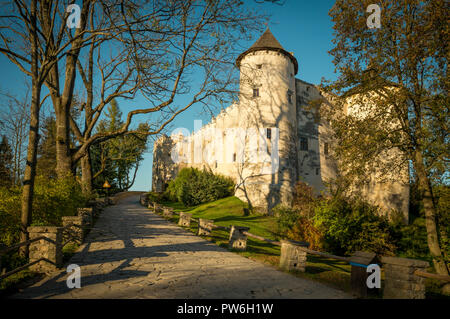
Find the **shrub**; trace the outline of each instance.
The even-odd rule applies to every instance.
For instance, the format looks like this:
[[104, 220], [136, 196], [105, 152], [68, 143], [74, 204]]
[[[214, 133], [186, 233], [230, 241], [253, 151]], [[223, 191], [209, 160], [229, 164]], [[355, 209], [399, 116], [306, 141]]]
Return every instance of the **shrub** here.
[[[62, 216], [68, 216], [77, 214], [77, 208], [85, 205], [86, 199], [82, 194], [81, 187], [74, 178], [70, 177], [58, 180], [49, 179], [41, 176], [37, 176], [35, 181], [34, 196], [32, 211], [32, 225], [39, 225], [60, 226], [62, 222]], [[20, 237], [21, 213], [21, 201], [22, 189], [18, 187], [10, 189], [2, 187], [0, 190], [0, 244], [8, 246], [18, 242]], [[8, 270], [13, 269], [25, 263], [24, 258], [20, 257], [16, 250], [3, 256], [2, 257], [2, 265]]]
[[181, 202], [186, 206], [192, 206], [207, 202], [209, 202], [232, 195], [234, 190], [234, 183], [232, 179], [220, 175], [216, 175], [211, 172], [205, 170], [201, 171], [194, 168], [183, 168], [178, 174], [175, 180], [171, 181], [166, 191], [167, 196], [172, 200]]
[[299, 212], [291, 208], [286, 206], [278, 205], [273, 209], [274, 215], [277, 219], [277, 233], [280, 235], [287, 234], [293, 228], [300, 216]]
[[[37, 176], [35, 181], [34, 196], [32, 211], [32, 225], [39, 225], [60, 226], [62, 221], [62, 216], [68, 216], [77, 214], [77, 208], [85, 205], [86, 200], [82, 194], [81, 188], [74, 178], [69, 177], [58, 180], [49, 179], [41, 176]], [[0, 240], [3, 244], [8, 245], [18, 242], [20, 230], [21, 201], [22, 189], [18, 188], [9, 189], [2, 187], [0, 190]]]
[[358, 250], [372, 251], [384, 255], [391, 255], [395, 250], [394, 240], [392, 237], [392, 231], [387, 218], [378, 214], [378, 208], [360, 200], [351, 200], [340, 197], [320, 201], [315, 209], [314, 224], [324, 235], [324, 249], [337, 255], [350, 254]]
[[86, 203], [87, 198], [84, 197], [80, 185], [74, 178], [69, 176], [61, 179], [48, 179], [42, 176], [38, 176], [35, 183], [33, 207], [33, 225], [42, 225], [59, 226], [62, 222], [62, 216], [68, 216], [77, 215], [77, 207], [83, 207]]
[[19, 241], [20, 228], [21, 222], [20, 216], [21, 204], [21, 189], [17, 187], [12, 189], [8, 189], [5, 187], [0, 187], [0, 242], [8, 246]]
[[160, 203], [163, 201], [164, 201], [164, 194], [159, 192], [150, 192], [147, 194], [147, 198], [149, 202], [153, 202]]
[[310, 244], [309, 249], [322, 250], [323, 244], [323, 235], [314, 225], [311, 219], [303, 215], [303, 213], [296, 209], [283, 206], [278, 206], [274, 208], [275, 215], [277, 218], [277, 231], [280, 236], [289, 239], [307, 242]]
[[425, 223], [425, 218], [421, 217], [422, 218], [416, 218], [408, 226], [400, 222], [393, 223], [394, 237], [397, 248], [396, 255], [407, 258], [425, 258], [429, 256], [429, 251], [427, 241], [427, 235]]
[[294, 226], [290, 232], [288, 232], [288, 237], [294, 240], [308, 242], [309, 244], [309, 248], [315, 250], [319, 251], [323, 250], [324, 242], [324, 236], [322, 232], [318, 228], [314, 226], [314, 222], [311, 219], [304, 216], [300, 216], [300, 218], [295, 222]]
[[312, 187], [307, 184], [303, 182], [299, 181], [295, 186], [293, 201], [293, 208], [298, 211], [299, 211], [302, 216], [311, 217], [313, 216], [314, 212], [315, 203], [317, 199], [315, 195], [314, 196], [314, 191]]

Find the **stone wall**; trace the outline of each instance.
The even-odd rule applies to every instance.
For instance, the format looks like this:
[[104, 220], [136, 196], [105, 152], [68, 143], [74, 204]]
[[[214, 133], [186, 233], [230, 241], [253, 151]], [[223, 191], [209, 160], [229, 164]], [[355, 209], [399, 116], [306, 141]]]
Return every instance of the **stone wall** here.
[[383, 293], [383, 298], [388, 299], [425, 299], [425, 279], [414, 274], [415, 270], [425, 271], [428, 266], [429, 268], [429, 263], [421, 260], [410, 259], [394, 257], [382, 257], [381, 261], [385, 272], [385, 285]]
[[42, 226], [32, 226], [27, 229], [29, 233], [30, 240], [43, 236], [47, 239], [41, 239], [30, 244], [29, 253], [29, 261], [32, 262], [42, 258], [46, 261], [41, 261], [29, 267], [29, 270], [41, 273], [50, 273], [62, 266], [62, 232], [62, 227]]

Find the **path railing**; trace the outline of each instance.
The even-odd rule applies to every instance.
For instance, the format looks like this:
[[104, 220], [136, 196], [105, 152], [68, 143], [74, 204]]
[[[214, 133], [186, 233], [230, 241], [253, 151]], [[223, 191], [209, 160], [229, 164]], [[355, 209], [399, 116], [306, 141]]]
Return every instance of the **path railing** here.
[[281, 247], [280, 262], [280, 268], [287, 271], [296, 271], [305, 272], [306, 266], [307, 254], [315, 255], [345, 262], [351, 265], [351, 290], [354, 295], [361, 298], [367, 297], [367, 279], [369, 275], [366, 268], [371, 264], [380, 264], [385, 274], [385, 282], [383, 292], [383, 298], [388, 299], [396, 298], [407, 299], [425, 299], [425, 277], [450, 283], [450, 277], [427, 272], [426, 268], [430, 266], [426, 261], [404, 258], [383, 256], [379, 256], [371, 252], [358, 251], [349, 257], [339, 256], [309, 249], [309, 243], [289, 240], [283, 240], [277, 241], [269, 239], [250, 233], [248, 227], [232, 225], [230, 227], [215, 225], [213, 220], [192, 217], [192, 214], [181, 212], [175, 212], [172, 208], [163, 206], [157, 203], [147, 202], [144, 195], [141, 199], [141, 204], [168, 218], [179, 215], [178, 225], [189, 228], [191, 221], [197, 222], [198, 226], [197, 234], [209, 236], [214, 229], [229, 231], [229, 248], [242, 251], [246, 250], [248, 237], [273, 244]]
[[[82, 244], [88, 232], [93, 227], [93, 221], [99, 214], [102, 208], [112, 203], [111, 199], [108, 198], [104, 199], [97, 199], [88, 203], [93, 207], [78, 208], [76, 216], [66, 216], [62, 217], [62, 227], [52, 226], [31, 226], [27, 228], [30, 240], [25, 241], [6, 247], [0, 248], [0, 281], [16, 273], [28, 268], [33, 271], [41, 273], [48, 273], [59, 269], [62, 265], [62, 250], [67, 244], [71, 243]], [[7, 272], [2, 272], [1, 258], [2, 256], [23, 246], [28, 246], [29, 250], [28, 263]]]

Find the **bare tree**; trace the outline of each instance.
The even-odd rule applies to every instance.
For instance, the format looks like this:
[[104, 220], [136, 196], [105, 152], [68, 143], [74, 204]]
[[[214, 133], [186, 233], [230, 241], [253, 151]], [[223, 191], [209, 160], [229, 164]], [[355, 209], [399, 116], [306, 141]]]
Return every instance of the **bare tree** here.
[[[131, 2], [126, 3], [128, 14], [124, 14], [125, 9], [113, 11], [113, 7], [98, 8], [99, 14], [94, 14], [92, 9], [88, 25], [93, 29], [99, 28], [106, 29], [101, 24], [116, 22], [114, 36], [101, 34], [91, 41], [85, 61], [81, 58], [76, 62], [86, 93], [86, 100], [82, 107], [85, 115], [84, 130], [71, 118], [71, 127], [75, 134], [78, 144], [72, 151], [72, 165], [81, 159], [83, 187], [88, 194], [92, 188], [92, 171], [90, 162], [89, 147], [93, 144], [124, 134], [136, 133], [130, 126], [133, 117], [142, 114], [154, 114], [151, 121], [149, 135], [158, 134], [179, 114], [193, 105], [223, 98], [220, 94], [232, 91], [232, 87], [235, 83], [232, 76], [234, 52], [239, 35], [232, 32], [258, 27], [259, 16], [240, 12], [238, 2], [218, 2], [214, 4], [207, 2], [176, 2], [156, 1], [151, 7]], [[133, 98], [137, 92], [145, 97], [153, 107], [141, 108], [129, 112], [122, 128], [112, 132], [93, 132], [105, 106], [115, 98]], [[183, 105], [177, 103], [176, 96], [183, 96], [191, 100]], [[195, 91], [192, 85], [195, 72], [199, 75]], [[99, 78], [99, 88], [95, 90], [94, 79]], [[113, 48], [112, 53], [105, 55], [105, 48]], [[145, 23], [141, 12], [147, 12]]]
[[25, 166], [25, 162], [28, 132], [30, 120], [29, 111], [29, 96], [30, 92], [28, 89], [22, 99], [16, 96], [8, 93], [2, 93], [5, 99], [1, 106], [0, 119], [2, 123], [2, 128], [10, 143], [13, 155], [13, 168], [12, 166], [13, 174], [13, 185], [20, 185], [22, 179]]

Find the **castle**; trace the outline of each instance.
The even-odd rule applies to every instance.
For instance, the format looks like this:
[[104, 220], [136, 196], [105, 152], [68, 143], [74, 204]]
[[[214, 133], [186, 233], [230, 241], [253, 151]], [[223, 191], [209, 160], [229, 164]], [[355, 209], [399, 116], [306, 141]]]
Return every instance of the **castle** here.
[[[297, 181], [307, 182], [318, 193], [325, 190], [326, 182], [334, 179], [338, 173], [339, 165], [332, 155], [332, 151], [335, 141], [329, 124], [317, 117], [317, 110], [307, 105], [310, 100], [325, 99], [325, 95], [314, 85], [295, 77], [298, 72], [298, 63], [293, 54], [285, 50], [275, 38], [268, 28], [261, 37], [247, 50], [238, 56], [236, 64], [240, 71], [240, 88], [239, 101], [228, 107], [209, 123], [190, 135], [175, 134], [169, 137], [164, 135], [155, 142], [153, 154], [152, 191], [163, 191], [169, 181], [175, 177], [179, 169], [186, 167], [205, 169], [233, 178], [236, 183], [235, 195], [253, 206], [268, 212], [278, 204], [291, 204], [294, 187]], [[409, 203], [408, 167], [400, 176], [392, 181], [377, 181], [375, 177], [363, 190], [364, 197], [387, 212], [393, 210], [401, 212], [407, 223]]]

